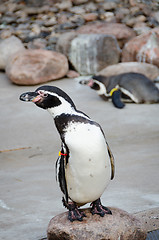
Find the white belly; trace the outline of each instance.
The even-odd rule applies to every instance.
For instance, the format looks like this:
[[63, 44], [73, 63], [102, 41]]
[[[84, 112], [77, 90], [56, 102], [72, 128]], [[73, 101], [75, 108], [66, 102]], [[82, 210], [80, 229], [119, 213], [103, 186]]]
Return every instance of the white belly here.
[[70, 153], [69, 163], [67, 164], [66, 173], [66, 179], [68, 191], [68, 194], [71, 199], [77, 203], [85, 204], [86, 203], [91, 202], [97, 199], [101, 196], [108, 184], [110, 179], [111, 174], [110, 163], [107, 147], [104, 137], [99, 127], [93, 125], [81, 123], [72, 124], [68, 127], [67, 132], [65, 136], [65, 141], [69, 149]]

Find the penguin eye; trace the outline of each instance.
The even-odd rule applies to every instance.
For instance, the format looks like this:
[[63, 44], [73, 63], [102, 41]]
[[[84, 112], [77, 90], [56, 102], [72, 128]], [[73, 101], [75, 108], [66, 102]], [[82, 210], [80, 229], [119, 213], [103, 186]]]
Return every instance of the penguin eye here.
[[43, 96], [46, 97], [48, 96], [48, 93], [43, 93]]
[[47, 97], [48, 95], [49, 94], [43, 91], [39, 90], [38, 93], [40, 95], [43, 97]]

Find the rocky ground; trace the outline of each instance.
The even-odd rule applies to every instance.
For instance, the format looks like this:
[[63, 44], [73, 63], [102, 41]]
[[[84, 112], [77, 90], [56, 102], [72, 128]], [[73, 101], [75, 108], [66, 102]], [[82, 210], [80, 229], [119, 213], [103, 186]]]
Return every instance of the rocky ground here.
[[[78, 0], [57, 1], [53, 3], [52, 1], [21, 1], [11, 0], [1, 2], [0, 15], [1, 15], [0, 24], [0, 69], [5, 70], [12, 82], [22, 85], [31, 85], [61, 78], [65, 76], [74, 77], [81, 75], [90, 75], [95, 74], [108, 66], [124, 62], [145, 62], [159, 67], [159, 1], [144, 1], [130, 0], [121, 1], [117, 0], [111, 1], [98, 0], [94, 1]], [[34, 73], [38, 73], [37, 76], [33, 77]], [[64, 54], [63, 58], [59, 53]], [[75, 70], [73, 73], [68, 70]], [[31, 67], [35, 70], [30, 71]], [[50, 49], [52, 53], [52, 58], [50, 53]], [[23, 51], [31, 49], [31, 51]], [[31, 63], [28, 67], [27, 63]], [[37, 49], [39, 51], [32, 51]]]
[[125, 1], [114, 0], [112, 1], [96, 0], [92, 1], [82, 0], [76, 0], [58, 1], [54, 4], [50, 1], [44, 1], [39, 7], [40, 1], [26, 1], [10, 0], [8, 1], [1, 1], [0, 14], [0, 37], [3, 39], [9, 36], [14, 35], [20, 38], [27, 48], [33, 48], [35, 42], [44, 48], [53, 50], [60, 34], [71, 30], [75, 30], [87, 23], [101, 21], [121, 23], [126, 24], [126, 26], [131, 27], [136, 33], [138, 35], [159, 25], [159, 1], [151, 1], [147, 0], [139, 1], [135, 0]]

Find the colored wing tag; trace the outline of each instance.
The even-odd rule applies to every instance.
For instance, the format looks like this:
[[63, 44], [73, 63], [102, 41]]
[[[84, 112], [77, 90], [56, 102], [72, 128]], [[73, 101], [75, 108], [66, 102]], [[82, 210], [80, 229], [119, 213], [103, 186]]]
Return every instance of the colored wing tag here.
[[60, 153], [62, 152], [60, 150], [59, 152], [59, 156], [63, 155], [61, 156], [67, 156], [67, 154]]
[[110, 96], [112, 96], [115, 91], [118, 91], [118, 88], [113, 88], [110, 92]]

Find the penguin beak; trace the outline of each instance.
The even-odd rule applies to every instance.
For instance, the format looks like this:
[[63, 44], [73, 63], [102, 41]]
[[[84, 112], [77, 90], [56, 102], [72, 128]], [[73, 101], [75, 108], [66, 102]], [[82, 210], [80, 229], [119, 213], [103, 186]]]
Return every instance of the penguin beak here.
[[41, 95], [38, 94], [40, 93], [34, 92], [28, 92], [21, 94], [19, 98], [22, 102], [23, 101], [30, 102], [28, 101], [36, 103], [37, 102], [41, 101], [42, 97], [41, 99]]
[[89, 87], [92, 87], [94, 83], [93, 79], [90, 79], [87, 84]]
[[88, 79], [90, 80], [81, 80], [79, 83], [83, 85], [86, 85], [91, 87], [92, 86], [94, 82], [93, 83], [93, 79]]

